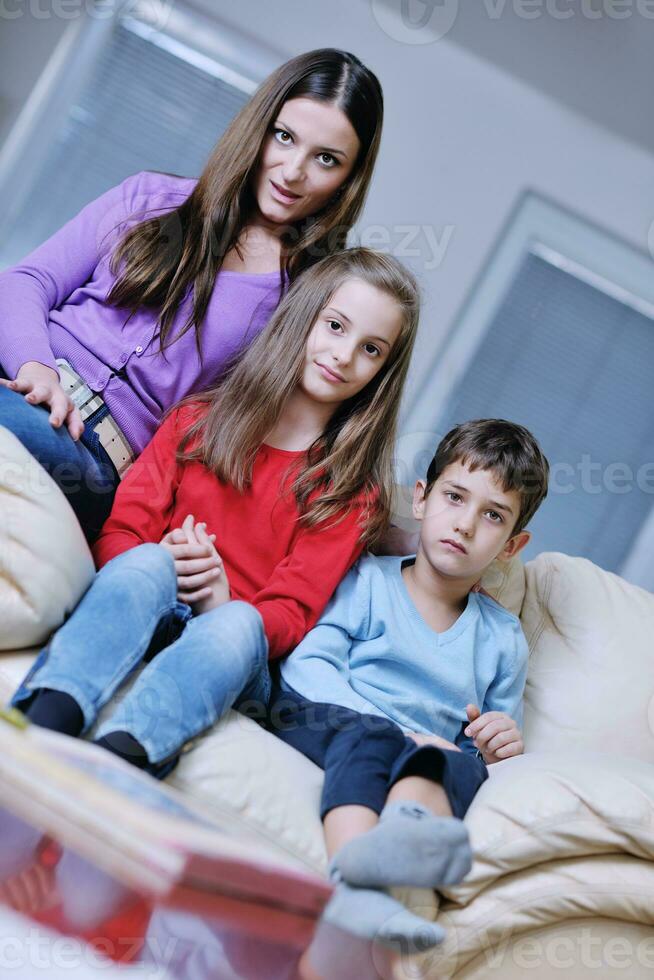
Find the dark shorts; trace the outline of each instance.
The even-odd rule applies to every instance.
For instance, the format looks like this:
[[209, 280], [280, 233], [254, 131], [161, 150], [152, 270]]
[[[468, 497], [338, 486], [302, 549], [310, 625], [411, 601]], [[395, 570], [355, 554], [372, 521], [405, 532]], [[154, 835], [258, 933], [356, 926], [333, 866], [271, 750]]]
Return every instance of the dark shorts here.
[[321, 817], [335, 807], [354, 804], [363, 805], [380, 814], [393, 784], [408, 776], [419, 776], [429, 779], [443, 787], [455, 817], [463, 818], [481, 784], [489, 777], [484, 761], [467, 752], [442, 749], [436, 746], [419, 746], [392, 721], [372, 714], [363, 714], [337, 705], [309, 701], [294, 691], [275, 685], [269, 702], [267, 724], [269, 730], [310, 759], [325, 771], [321, 805]]

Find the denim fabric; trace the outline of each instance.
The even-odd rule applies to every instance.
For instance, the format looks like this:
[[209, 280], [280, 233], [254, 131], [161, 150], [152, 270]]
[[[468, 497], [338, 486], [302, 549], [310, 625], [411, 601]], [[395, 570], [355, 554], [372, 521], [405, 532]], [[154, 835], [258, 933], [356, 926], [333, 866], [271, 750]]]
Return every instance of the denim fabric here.
[[304, 754], [325, 771], [320, 811], [322, 819], [334, 807], [354, 804], [363, 805], [380, 814], [392, 786], [404, 777], [417, 775], [442, 785], [455, 817], [463, 819], [478, 789], [488, 776], [486, 764], [467, 753], [430, 746], [419, 746], [392, 721], [374, 714], [363, 714], [340, 705], [309, 701], [285, 685], [272, 687], [267, 718], [268, 728], [284, 741]]
[[233, 601], [194, 617], [189, 606], [176, 600], [177, 586], [172, 556], [157, 544], [144, 544], [121, 554], [101, 569], [75, 611], [48, 643], [12, 700], [12, 706], [23, 708], [35, 690], [44, 687], [68, 693], [78, 703], [84, 715], [85, 731], [94, 723], [100, 709], [145, 658], [147, 662], [134, 685], [98, 731], [97, 738], [117, 730], [127, 731], [143, 745], [151, 762], [156, 763], [172, 756], [190, 739], [212, 726], [230, 707], [247, 700], [266, 704], [271, 690], [267, 662], [268, 646], [259, 612], [249, 603]]
[[[86, 420], [84, 433], [79, 441], [75, 442], [64, 425], [55, 430], [49, 421], [49, 408], [28, 403], [22, 394], [0, 385], [0, 424], [11, 431], [44, 468], [58, 485], [72, 507], [90, 544], [95, 540], [110, 511], [119, 479], [114, 467], [92, 428], [108, 414], [108, 407], [104, 406]], [[0, 377], [7, 377], [0, 366]]]

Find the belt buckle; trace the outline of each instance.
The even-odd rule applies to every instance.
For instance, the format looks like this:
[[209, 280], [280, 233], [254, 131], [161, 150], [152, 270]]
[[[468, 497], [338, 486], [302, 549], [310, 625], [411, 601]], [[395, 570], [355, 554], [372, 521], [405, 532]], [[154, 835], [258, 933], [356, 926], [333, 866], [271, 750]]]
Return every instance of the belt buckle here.
[[80, 413], [83, 422], [102, 406], [102, 398], [94, 392], [90, 388], [77, 372], [73, 368], [64, 358], [55, 360], [59, 368], [62, 386]]

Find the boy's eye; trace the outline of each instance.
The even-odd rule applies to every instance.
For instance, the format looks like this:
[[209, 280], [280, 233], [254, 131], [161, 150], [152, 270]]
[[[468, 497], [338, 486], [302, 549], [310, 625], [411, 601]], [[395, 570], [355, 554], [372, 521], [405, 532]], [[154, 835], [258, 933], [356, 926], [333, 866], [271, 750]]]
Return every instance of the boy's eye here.
[[491, 510], [487, 512], [493, 522], [503, 522], [503, 519], [501, 515], [496, 512]]
[[291, 136], [286, 130], [281, 129], [274, 129], [274, 135], [278, 142], [286, 145], [293, 140]]
[[452, 500], [461, 500], [461, 498], [459, 494], [453, 491], [446, 491], [445, 493], [448, 498]]

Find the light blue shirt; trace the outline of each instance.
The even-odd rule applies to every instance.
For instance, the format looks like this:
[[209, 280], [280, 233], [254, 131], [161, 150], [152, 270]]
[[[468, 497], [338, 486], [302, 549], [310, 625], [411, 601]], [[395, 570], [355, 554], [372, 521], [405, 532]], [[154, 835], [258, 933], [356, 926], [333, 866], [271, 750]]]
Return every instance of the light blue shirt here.
[[281, 665], [282, 686], [291, 688], [309, 700], [341, 705], [360, 712], [388, 717], [406, 731], [438, 735], [475, 754], [473, 742], [462, 733], [467, 723], [466, 704], [476, 703], [482, 712], [504, 711], [522, 727], [522, 701], [528, 661], [528, 647], [518, 618], [483, 593], [470, 592], [465, 610], [448, 630], [438, 634], [425, 623], [410, 597], [401, 573], [403, 563], [411, 563], [415, 558], [364, 556], [356, 563], [335, 592], [319, 622]]

